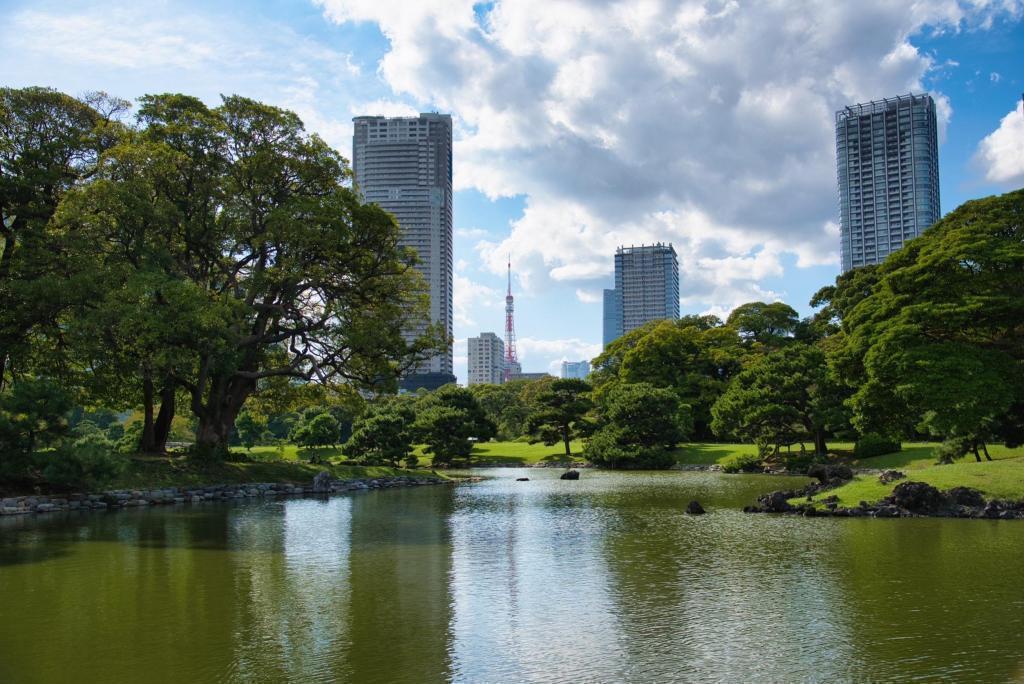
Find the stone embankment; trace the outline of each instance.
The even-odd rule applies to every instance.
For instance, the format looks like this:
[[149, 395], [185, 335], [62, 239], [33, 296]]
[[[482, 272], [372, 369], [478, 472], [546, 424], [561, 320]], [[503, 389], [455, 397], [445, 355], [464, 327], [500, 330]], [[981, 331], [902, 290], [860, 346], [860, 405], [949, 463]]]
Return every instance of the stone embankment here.
[[[905, 481], [895, 486], [891, 495], [873, 504], [861, 500], [857, 507], [841, 507], [835, 495], [823, 498], [818, 503], [823, 504], [823, 508], [811, 503], [811, 497], [815, 494], [843, 483], [839, 480], [826, 480], [803, 489], [771, 492], [758, 498], [758, 505], [745, 507], [744, 512], [782, 513], [816, 517], [866, 517], [887, 518], [910, 517], [946, 517], [992, 519], [1024, 519], [1024, 501], [986, 500], [980, 491], [967, 487], [955, 487], [944, 492], [924, 482]], [[885, 471], [878, 476], [882, 484], [904, 479], [905, 475], [896, 471]], [[808, 503], [792, 504], [791, 500], [802, 496], [806, 497]]]
[[443, 478], [403, 476], [345, 480], [332, 479], [328, 473], [320, 473], [309, 486], [289, 483], [252, 483], [178, 487], [140, 490], [115, 490], [89, 494], [71, 494], [63, 496], [20, 496], [0, 499], [0, 515], [16, 515], [37, 514], [64, 511], [89, 511], [165, 505], [187, 505], [249, 499], [284, 497], [317, 496], [339, 493], [448, 483], [452, 481]]

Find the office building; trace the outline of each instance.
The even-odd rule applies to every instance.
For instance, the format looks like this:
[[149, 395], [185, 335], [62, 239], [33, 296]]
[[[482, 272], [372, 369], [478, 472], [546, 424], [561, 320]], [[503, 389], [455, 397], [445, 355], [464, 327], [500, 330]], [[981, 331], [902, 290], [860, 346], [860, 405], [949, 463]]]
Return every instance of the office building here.
[[569, 361], [562, 361], [561, 368], [560, 377], [564, 379], [572, 378], [579, 379], [586, 379], [590, 372], [590, 361], [582, 360], [573, 362]]
[[499, 384], [503, 382], [505, 374], [505, 346], [501, 338], [491, 332], [485, 332], [476, 337], [468, 338], [468, 385], [485, 384]]
[[553, 377], [551, 374], [544, 372], [518, 372], [510, 375], [509, 381], [520, 380], [533, 381]]
[[604, 305], [604, 339], [605, 346], [616, 338], [654, 320], [679, 318], [679, 283], [677, 255], [672, 245], [659, 243], [654, 245], [645, 245], [618, 248], [615, 255], [615, 290], [605, 290]]
[[843, 272], [865, 265], [882, 263], [887, 257], [940, 219], [937, 127], [935, 103], [929, 95], [906, 95], [846, 107], [836, 113], [836, 139], [841, 231], [840, 252]]
[[[453, 331], [452, 124], [450, 116], [435, 113], [409, 117], [362, 116], [353, 118], [353, 168], [356, 186], [367, 203], [375, 203], [395, 216], [401, 228], [401, 245], [415, 250], [420, 261], [417, 267], [427, 282], [430, 298], [429, 322], [440, 323], [450, 337]], [[422, 387], [431, 389], [454, 380], [452, 351], [450, 347], [447, 352], [430, 359], [401, 380], [402, 389], [413, 390]], [[403, 332], [409, 340], [422, 333], [428, 321], [410, 321]]]
[[613, 341], [622, 335], [622, 324], [621, 313], [617, 297], [617, 291], [614, 289], [603, 289], [603, 346], [606, 347]]

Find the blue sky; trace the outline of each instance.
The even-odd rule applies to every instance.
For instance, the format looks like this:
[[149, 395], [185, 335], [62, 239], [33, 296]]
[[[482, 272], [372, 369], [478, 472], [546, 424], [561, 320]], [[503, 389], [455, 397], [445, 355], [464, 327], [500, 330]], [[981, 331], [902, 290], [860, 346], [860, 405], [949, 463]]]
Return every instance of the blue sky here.
[[8, 56], [0, 66], [0, 82], [10, 86], [47, 85], [75, 94], [98, 89], [131, 99], [150, 92], [181, 91], [215, 103], [221, 93], [237, 93], [296, 110], [310, 127], [348, 156], [352, 115], [447, 111], [455, 117], [456, 372], [465, 379], [465, 339], [482, 331], [502, 332], [506, 254], [512, 253], [523, 369], [555, 371], [561, 359], [589, 358], [599, 350], [602, 288], [610, 286], [615, 245], [672, 241], [680, 254], [682, 311], [720, 313], [752, 299], [782, 299], [806, 314], [809, 296], [839, 272], [832, 112], [846, 104], [924, 89], [938, 99], [944, 132], [939, 156], [943, 212], [969, 199], [1024, 186], [1024, 115], [1019, 104], [1024, 85], [1024, 4], [1020, 0], [893, 3], [886, 0], [790, 3], [683, 2], [675, 0], [600, 1], [526, 0], [484, 3], [467, 0], [234, 0], [198, 2], [46, 2], [0, 2], [0, 36]]

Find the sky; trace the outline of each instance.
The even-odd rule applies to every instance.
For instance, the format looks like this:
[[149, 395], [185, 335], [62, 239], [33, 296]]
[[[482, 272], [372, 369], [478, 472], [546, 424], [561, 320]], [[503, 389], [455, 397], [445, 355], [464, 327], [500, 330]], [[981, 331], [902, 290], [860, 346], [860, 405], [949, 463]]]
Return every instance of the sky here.
[[612, 285], [616, 246], [671, 241], [680, 257], [681, 312], [726, 314], [741, 302], [782, 300], [807, 315], [811, 295], [839, 274], [834, 112], [845, 105], [911, 92], [930, 92], [940, 112], [940, 182], [943, 213], [970, 199], [1024, 187], [1024, 0], [825, 0], [777, 1], [575, 0], [191, 0], [0, 1], [0, 85], [44, 85], [74, 94], [100, 90], [129, 99], [156, 92], [185, 92], [216, 105], [221, 94], [238, 94], [297, 111], [307, 126], [349, 157], [353, 115], [446, 111], [454, 116], [455, 342], [456, 376], [466, 381], [466, 338], [486, 331], [502, 334], [507, 255], [512, 254], [519, 354], [525, 371], [557, 372], [561, 361], [591, 358], [601, 351], [601, 290]]

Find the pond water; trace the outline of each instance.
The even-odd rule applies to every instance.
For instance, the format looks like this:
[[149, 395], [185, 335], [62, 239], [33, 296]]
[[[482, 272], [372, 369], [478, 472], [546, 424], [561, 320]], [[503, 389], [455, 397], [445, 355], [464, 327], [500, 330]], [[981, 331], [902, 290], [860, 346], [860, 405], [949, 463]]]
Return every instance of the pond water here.
[[[474, 484], [357, 493], [329, 498], [0, 519], [0, 682], [184, 681], [519, 682], [886, 680], [1024, 681], [1024, 524], [1018, 521], [923, 519], [891, 520], [772, 517], [738, 512], [762, 492], [790, 485], [785, 479], [705, 473], [623, 473], [584, 471], [580, 482], [560, 482], [557, 470], [496, 469]], [[699, 498], [709, 513], [696, 518], [682, 513], [689, 500]]]

